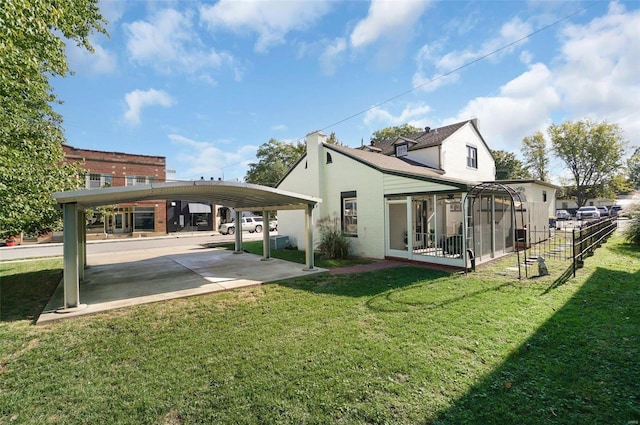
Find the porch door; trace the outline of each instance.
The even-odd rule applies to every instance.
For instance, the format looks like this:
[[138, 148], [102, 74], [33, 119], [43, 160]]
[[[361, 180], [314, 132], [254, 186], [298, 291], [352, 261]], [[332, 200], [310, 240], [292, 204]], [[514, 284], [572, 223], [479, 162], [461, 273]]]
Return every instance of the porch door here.
[[123, 233], [123, 217], [124, 213], [118, 212], [114, 214], [114, 233]]
[[413, 231], [409, 225], [407, 203], [406, 199], [398, 201], [388, 201], [386, 205], [386, 230], [385, 255], [403, 258], [409, 258], [408, 247], [408, 239]]
[[474, 227], [473, 231], [474, 237], [474, 250], [476, 258], [484, 260], [484, 259], [493, 257], [494, 238], [493, 231], [494, 228], [493, 223], [493, 196], [489, 195], [480, 197], [475, 200], [473, 213], [474, 215], [473, 221]]

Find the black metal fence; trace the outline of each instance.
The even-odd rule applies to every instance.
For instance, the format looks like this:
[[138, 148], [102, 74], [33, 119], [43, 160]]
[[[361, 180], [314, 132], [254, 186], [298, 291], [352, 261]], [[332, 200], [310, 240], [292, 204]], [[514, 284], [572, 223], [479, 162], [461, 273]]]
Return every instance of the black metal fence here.
[[617, 218], [603, 218], [598, 220], [557, 222], [555, 226], [547, 227], [540, 229], [520, 229], [517, 234], [518, 249], [526, 249], [526, 257], [529, 264], [533, 263], [539, 257], [559, 259], [572, 261], [571, 269], [574, 277], [577, 269], [582, 267], [586, 258], [592, 255], [594, 251], [604, 243], [617, 228]]

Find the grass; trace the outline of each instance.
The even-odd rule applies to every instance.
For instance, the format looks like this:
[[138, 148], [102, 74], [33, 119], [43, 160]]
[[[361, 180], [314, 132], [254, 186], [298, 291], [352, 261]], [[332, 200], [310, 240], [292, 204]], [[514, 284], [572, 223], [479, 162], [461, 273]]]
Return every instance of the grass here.
[[[279, 424], [514, 424], [630, 424], [640, 420], [640, 251], [615, 236], [587, 260], [575, 279], [557, 282], [569, 262], [549, 260], [550, 276], [518, 280], [506, 269], [513, 266], [513, 259], [481, 267], [466, 277], [409, 266], [353, 275], [318, 275], [236, 291], [129, 308], [37, 327], [31, 325], [30, 313], [11, 313], [0, 322], [0, 423], [66, 423], [190, 424], [194, 423]], [[32, 278], [45, 280], [51, 265], [39, 260], [15, 270], [2, 269], [2, 297], [15, 286], [37, 284]], [[35, 311], [35, 298], [25, 304], [26, 311]]]
[[[316, 252], [314, 255], [314, 266], [321, 268], [331, 268], [342, 267], [360, 264], [366, 264], [371, 262], [370, 260], [354, 257], [346, 259], [331, 259], [327, 258], [321, 254]], [[306, 263], [305, 251], [294, 249], [270, 250], [271, 257], [302, 264]], [[263, 255], [263, 241], [250, 241], [242, 243], [243, 250], [256, 255]], [[204, 246], [221, 246], [231, 250], [235, 249], [235, 245], [231, 244], [207, 244]]]

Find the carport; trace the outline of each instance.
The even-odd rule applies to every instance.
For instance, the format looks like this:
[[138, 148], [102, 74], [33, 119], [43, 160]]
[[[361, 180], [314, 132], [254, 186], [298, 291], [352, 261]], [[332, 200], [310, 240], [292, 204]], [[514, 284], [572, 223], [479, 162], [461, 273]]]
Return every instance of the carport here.
[[[240, 222], [240, 216], [243, 211], [262, 212], [266, 224], [269, 220], [270, 213], [279, 210], [302, 210], [305, 214], [305, 234], [306, 270], [314, 270], [312, 216], [314, 207], [321, 199], [264, 186], [245, 183], [199, 180], [201, 181], [158, 183], [125, 187], [115, 187], [67, 192], [57, 192], [52, 195], [63, 209], [64, 224], [63, 243], [64, 269], [63, 283], [64, 291], [64, 304], [59, 312], [70, 312], [84, 307], [79, 300], [79, 284], [84, 278], [84, 272], [86, 265], [86, 239], [85, 210], [92, 207], [147, 200], [161, 200], [180, 199], [198, 202], [209, 202], [234, 208], [236, 224]], [[270, 260], [269, 225], [263, 225], [263, 260]], [[242, 232], [235, 232], [235, 253], [242, 253]]]

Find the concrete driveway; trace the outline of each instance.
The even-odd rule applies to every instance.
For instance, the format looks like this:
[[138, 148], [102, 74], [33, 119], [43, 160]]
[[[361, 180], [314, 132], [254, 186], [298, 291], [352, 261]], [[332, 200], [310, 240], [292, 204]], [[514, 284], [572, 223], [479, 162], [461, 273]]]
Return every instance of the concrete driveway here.
[[235, 254], [231, 251], [219, 248], [205, 248], [200, 245], [186, 245], [130, 251], [120, 251], [89, 255], [87, 261], [89, 266], [85, 271], [85, 281], [80, 283], [80, 302], [87, 307], [68, 313], [55, 312], [64, 304], [62, 282], [58, 287], [36, 323], [41, 324], [57, 320], [140, 304], [223, 291], [244, 287], [256, 286], [266, 282], [271, 282], [328, 271], [324, 269], [304, 271], [304, 265], [276, 259], [263, 260], [260, 256], [246, 253]]

